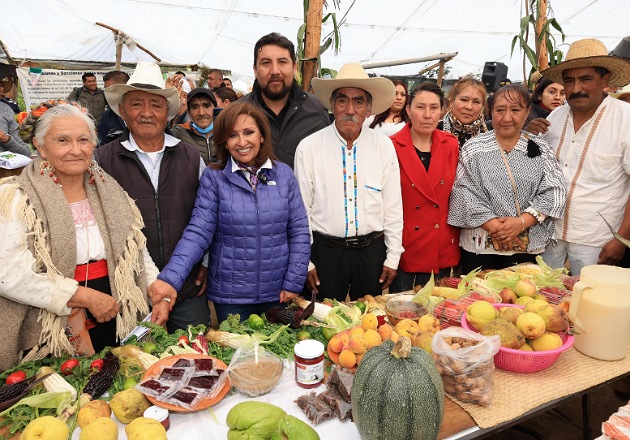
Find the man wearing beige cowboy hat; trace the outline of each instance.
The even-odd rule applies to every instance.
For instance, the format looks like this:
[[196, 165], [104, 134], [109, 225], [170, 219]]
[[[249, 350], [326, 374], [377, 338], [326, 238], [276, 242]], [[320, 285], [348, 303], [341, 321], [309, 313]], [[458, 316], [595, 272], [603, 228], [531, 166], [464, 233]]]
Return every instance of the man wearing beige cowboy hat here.
[[381, 133], [362, 126], [364, 121], [371, 113], [378, 114], [389, 108], [395, 98], [395, 87], [388, 78], [370, 78], [359, 64], [345, 64], [334, 79], [312, 79], [313, 89], [323, 105], [334, 113], [335, 120], [333, 124], [316, 132], [302, 140], [296, 149], [295, 172], [306, 208], [313, 237], [307, 284], [308, 291], [318, 291], [321, 296], [345, 301], [348, 292], [353, 300], [366, 294], [378, 295], [393, 282], [402, 250], [402, 204], [398, 160], [391, 140]]
[[[120, 138], [100, 147], [97, 151], [98, 161], [102, 168], [116, 179], [135, 201], [142, 214], [145, 225], [143, 231], [147, 239], [147, 247], [152, 258], [160, 271], [167, 264], [174, 249], [190, 219], [196, 196], [199, 178], [205, 167], [197, 147], [187, 144], [165, 133], [168, 120], [176, 116], [180, 107], [178, 92], [175, 87], [165, 89], [165, 82], [158, 64], [139, 62], [127, 84], [115, 84], [105, 89], [105, 95], [112, 110], [124, 120], [126, 128]], [[210, 313], [204, 293], [206, 284], [207, 269], [200, 261], [189, 275], [183, 287], [177, 294], [177, 298], [164, 297], [162, 292], [149, 291], [153, 304], [171, 308], [166, 328], [171, 332], [189, 325], [209, 324]]]
[[568, 196], [563, 219], [555, 221], [554, 238], [542, 256], [551, 267], [563, 267], [568, 257], [572, 274], [578, 276], [583, 266], [595, 264], [616, 264], [624, 256], [625, 246], [613, 237], [601, 217], [606, 218], [622, 237], [630, 238], [630, 123], [630, 107], [623, 102], [608, 96], [604, 91], [609, 86], [623, 86], [630, 83], [630, 60], [608, 55], [608, 50], [599, 40], [585, 39], [574, 42], [568, 50], [565, 61], [542, 72], [543, 76], [564, 85], [568, 105], [557, 108], [544, 120], [533, 120], [528, 127], [529, 131], [546, 133], [545, 137], [553, 148], [563, 171]]

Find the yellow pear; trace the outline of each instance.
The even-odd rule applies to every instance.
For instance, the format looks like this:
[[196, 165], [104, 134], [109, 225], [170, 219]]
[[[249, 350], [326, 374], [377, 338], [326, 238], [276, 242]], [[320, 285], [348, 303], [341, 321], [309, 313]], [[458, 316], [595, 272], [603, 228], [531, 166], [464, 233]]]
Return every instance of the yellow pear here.
[[63, 421], [51, 416], [44, 416], [33, 420], [29, 423], [20, 436], [20, 440], [67, 440], [69, 433], [69, 428]]
[[125, 429], [128, 440], [167, 440], [166, 430], [165, 429], [160, 422], [154, 419], [140, 417], [132, 421]]
[[77, 418], [78, 424], [80, 428], [84, 428], [93, 421], [99, 418], [105, 417], [109, 418], [111, 415], [111, 410], [106, 402], [102, 400], [94, 400], [89, 402], [80, 408]]
[[499, 309], [499, 316], [508, 320], [509, 321], [514, 324], [516, 323], [516, 319], [523, 313], [523, 309], [522, 309], [518, 307], [503, 307]]
[[545, 322], [547, 332], [561, 332], [565, 331], [569, 328], [570, 324], [568, 316], [564, 309], [557, 305], [548, 304], [545, 306], [540, 308], [535, 312], [542, 317]]
[[529, 346], [527, 343], [520, 347], [520, 350], [527, 351], [534, 351], [530, 344]]
[[466, 309], [466, 319], [475, 329], [479, 330], [483, 329], [484, 326], [498, 317], [498, 310], [489, 302], [483, 300], [477, 301], [469, 305]]
[[544, 351], [556, 349], [562, 346], [563, 342], [561, 338], [558, 334], [550, 332], [546, 332], [538, 338], [531, 341], [531, 345], [534, 351]]
[[100, 417], [90, 423], [81, 430], [80, 440], [118, 440], [118, 425], [109, 417]]
[[426, 314], [419, 318], [418, 323], [418, 329], [419, 333], [435, 333], [441, 330], [440, 321], [434, 316], [430, 314]]
[[546, 327], [545, 322], [542, 317], [532, 312], [525, 312], [518, 317], [516, 322], [516, 326], [523, 334], [527, 339], [535, 339], [543, 335], [545, 331]]
[[527, 302], [527, 303], [524, 307], [524, 311], [527, 312], [537, 312], [537, 310], [545, 306], [549, 305], [549, 303], [548, 302], [537, 299], [533, 299], [532, 301]]
[[484, 327], [479, 333], [485, 336], [499, 335], [501, 342], [501, 346], [506, 348], [519, 349], [525, 342], [525, 338], [522, 333], [514, 324], [503, 318], [497, 318], [484, 326]]
[[521, 306], [525, 306], [530, 302], [535, 300], [531, 297], [527, 296], [524, 296], [520, 297], [513, 303]]

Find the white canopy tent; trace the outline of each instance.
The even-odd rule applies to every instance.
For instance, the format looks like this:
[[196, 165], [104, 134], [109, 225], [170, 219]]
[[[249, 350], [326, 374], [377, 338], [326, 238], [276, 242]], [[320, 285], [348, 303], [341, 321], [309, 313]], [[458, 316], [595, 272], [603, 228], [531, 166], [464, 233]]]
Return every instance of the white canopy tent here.
[[[233, 71], [238, 74], [251, 75], [254, 43], [261, 36], [274, 30], [296, 41], [297, 28], [303, 23], [303, 2], [299, 0], [32, 0], [25, 2], [10, 2], [3, 9], [3, 23], [0, 29], [0, 39], [8, 56], [17, 61], [57, 61], [114, 64], [115, 46], [112, 32], [94, 23], [101, 22], [124, 32], [159, 57], [163, 64], [180, 65], [203, 64]], [[467, 73], [480, 74], [486, 61], [501, 61], [509, 66], [508, 78], [522, 80], [522, 58], [519, 50], [510, 58], [511, 40], [519, 30], [519, 19], [524, 14], [522, 0], [399, 0], [391, 2], [371, 0], [341, 0], [341, 10], [334, 10], [329, 0], [326, 12], [336, 12], [339, 20], [350, 9], [341, 31], [341, 49], [337, 57], [331, 49], [324, 54], [322, 65], [336, 70], [346, 62], [376, 62], [425, 56], [429, 54], [458, 52], [458, 56], [448, 63], [451, 78]], [[630, 8], [626, 0], [549, 0], [551, 10], [564, 29], [568, 43], [582, 38], [593, 37], [602, 40], [611, 51], [623, 37], [630, 34]], [[408, 64], [371, 70], [379, 74], [399, 75], [417, 73], [424, 65]], [[124, 47], [123, 63], [133, 63], [137, 60], [152, 60], [149, 55], [137, 49], [133, 52]], [[326, 23], [322, 35], [332, 32], [332, 25]], [[566, 52], [568, 45], [560, 47]]]

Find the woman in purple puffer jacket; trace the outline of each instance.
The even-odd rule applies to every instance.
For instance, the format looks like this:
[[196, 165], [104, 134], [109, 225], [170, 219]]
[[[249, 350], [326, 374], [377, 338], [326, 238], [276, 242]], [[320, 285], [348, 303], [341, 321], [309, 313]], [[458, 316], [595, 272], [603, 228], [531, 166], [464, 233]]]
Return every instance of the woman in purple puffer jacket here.
[[310, 254], [310, 236], [307, 217], [296, 180], [290, 167], [276, 160], [271, 148], [271, 133], [266, 116], [253, 104], [236, 102], [225, 108], [215, 122], [214, 133], [218, 162], [210, 164], [202, 175], [192, 216], [169, 262], [149, 289], [151, 299], [159, 299], [168, 291], [179, 290], [195, 262], [209, 249], [207, 298], [214, 302], [219, 323], [236, 312], [245, 320], [252, 313], [261, 313], [278, 304], [289, 301], [302, 290], [305, 282]]

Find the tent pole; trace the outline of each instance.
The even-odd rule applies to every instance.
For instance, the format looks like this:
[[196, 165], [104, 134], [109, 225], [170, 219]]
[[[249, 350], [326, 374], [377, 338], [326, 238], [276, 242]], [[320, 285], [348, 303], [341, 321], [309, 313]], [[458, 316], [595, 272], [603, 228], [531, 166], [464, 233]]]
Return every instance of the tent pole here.
[[305, 58], [302, 69], [302, 90], [309, 91], [311, 85], [311, 81], [317, 74], [317, 70], [319, 57], [322, 24], [323, 4], [323, 0], [309, 0], [307, 15], [306, 31], [305, 36]]
[[440, 60], [439, 65], [437, 80], [437, 84], [441, 87], [442, 85], [442, 81], [444, 73], [445, 65], [445, 64], [444, 60]]
[[535, 33], [536, 43], [536, 52], [538, 59], [538, 70], [543, 71], [549, 67], [548, 52], [546, 43], [547, 39], [542, 37], [543, 30], [547, 21], [547, 0], [539, 0], [537, 3], [538, 11], [537, 16]]
[[[114, 33], [116, 37], [121, 36], [125, 36], [124, 32], [103, 23], [97, 22], [95, 24], [110, 30]], [[150, 51], [138, 43], [136, 41], [136, 46], [140, 49], [145, 52], [152, 57], [158, 62], [161, 62], [161, 59], [159, 58]], [[117, 44], [116, 52], [117, 66], [118, 65], [119, 53], [118, 55], [119, 46], [117, 42]], [[120, 52], [121, 50], [120, 58], [122, 55], [122, 42], [120, 45]], [[117, 70], [119, 70], [118, 66]]]
[[117, 71], [121, 70], [122, 47], [123, 46], [122, 42], [117, 42], [116, 45], [116, 55], [115, 70], [117, 70]]

